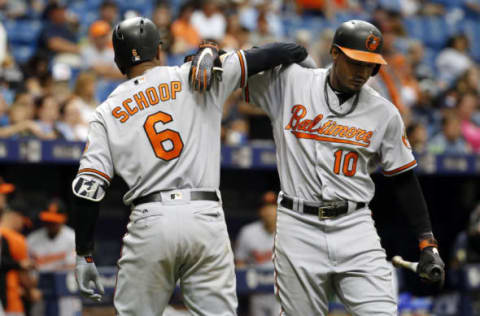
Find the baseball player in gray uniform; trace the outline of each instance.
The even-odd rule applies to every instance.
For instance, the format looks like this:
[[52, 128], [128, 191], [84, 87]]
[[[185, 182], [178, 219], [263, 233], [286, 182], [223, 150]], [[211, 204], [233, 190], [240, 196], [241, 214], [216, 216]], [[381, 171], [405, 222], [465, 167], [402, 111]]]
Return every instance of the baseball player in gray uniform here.
[[116, 26], [112, 34], [116, 64], [128, 80], [119, 85], [96, 110], [94, 118], [89, 126], [88, 141], [73, 183], [76, 244], [76, 277], [81, 294], [95, 300], [100, 300], [103, 290], [92, 255], [94, 246], [93, 237], [99, 210], [99, 204], [115, 174], [123, 178], [129, 187], [122, 201], [132, 209], [118, 265], [118, 273], [114, 304], [117, 315], [161, 316], [178, 280], [186, 303], [191, 315], [235, 315], [237, 304], [233, 256], [226, 227], [219, 190], [221, 106], [234, 89], [245, 86], [247, 76], [280, 64], [302, 60], [307, 56], [305, 49], [294, 44], [276, 46], [282, 52], [278, 58], [247, 66], [262, 50], [233, 52], [222, 57], [224, 76], [209, 89], [208, 93], [201, 94], [189, 89], [189, 79], [197, 90], [207, 90], [214, 75], [213, 68], [218, 62], [218, 49], [214, 44], [204, 43], [193, 61], [178, 67], [160, 67], [160, 36], [154, 24], [146, 18], [138, 17], [123, 21]]
[[[381, 245], [368, 205], [374, 195], [374, 184], [369, 174], [380, 167], [386, 176], [393, 176], [402, 209], [412, 224], [420, 243], [419, 276], [429, 282], [442, 286], [444, 278], [444, 265], [438, 252], [423, 194], [413, 171], [416, 162], [405, 134], [405, 128], [398, 110], [365, 83], [386, 63], [381, 54], [383, 36], [376, 27], [364, 21], [354, 20], [342, 23], [336, 31], [331, 50], [333, 65], [328, 69], [307, 69], [298, 65], [280, 66], [249, 78], [244, 93], [247, 100], [265, 110], [272, 121], [281, 187], [277, 220], [274, 254], [276, 277], [276, 291], [281, 303], [283, 315], [327, 315], [328, 299], [336, 293], [352, 315], [398, 315], [392, 282], [392, 269], [387, 265], [385, 252]], [[440, 267], [439, 278], [431, 273], [434, 267]]]

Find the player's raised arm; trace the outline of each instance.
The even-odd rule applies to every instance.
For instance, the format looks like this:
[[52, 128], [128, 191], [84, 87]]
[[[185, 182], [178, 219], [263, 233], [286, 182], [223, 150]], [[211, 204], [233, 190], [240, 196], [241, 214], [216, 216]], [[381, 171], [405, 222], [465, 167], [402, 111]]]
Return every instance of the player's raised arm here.
[[[282, 64], [290, 64], [305, 61], [308, 55], [306, 49], [302, 46], [292, 43], [282, 43], [278, 42], [268, 44], [250, 49], [236, 52], [235, 55], [238, 56], [241, 76], [238, 77], [240, 85], [243, 89], [246, 78], [275, 67]], [[205, 41], [200, 44], [199, 49], [195, 55], [191, 57], [192, 62], [190, 72], [189, 81], [191, 88], [202, 92], [209, 90], [216, 76], [220, 81], [222, 72], [231, 70], [222, 68], [222, 63], [226, 57], [222, 56], [217, 44], [209, 41]]]

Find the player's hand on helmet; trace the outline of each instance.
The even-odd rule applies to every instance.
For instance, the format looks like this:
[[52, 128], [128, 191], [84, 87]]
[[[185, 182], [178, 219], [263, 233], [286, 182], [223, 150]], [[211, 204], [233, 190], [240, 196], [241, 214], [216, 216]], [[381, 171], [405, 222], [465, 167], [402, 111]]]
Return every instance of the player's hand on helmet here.
[[192, 60], [189, 76], [190, 87], [194, 90], [204, 92], [209, 90], [216, 76], [217, 80], [221, 80], [221, 75], [223, 71], [219, 55], [222, 53], [215, 42], [209, 41], [202, 41], [195, 55], [186, 57], [185, 61]]
[[75, 271], [75, 275], [76, 279], [81, 295], [85, 297], [98, 302], [101, 301], [102, 296], [104, 293], [104, 288], [100, 281], [100, 277], [94, 262], [92, 256], [81, 256], [77, 255], [76, 260]]
[[422, 241], [428, 243], [428, 246], [422, 248], [420, 255], [419, 263], [417, 268], [417, 272], [422, 280], [427, 283], [435, 286], [439, 289], [442, 289], [445, 279], [445, 265], [439, 254], [437, 247], [437, 243], [435, 239], [431, 238], [430, 240]]

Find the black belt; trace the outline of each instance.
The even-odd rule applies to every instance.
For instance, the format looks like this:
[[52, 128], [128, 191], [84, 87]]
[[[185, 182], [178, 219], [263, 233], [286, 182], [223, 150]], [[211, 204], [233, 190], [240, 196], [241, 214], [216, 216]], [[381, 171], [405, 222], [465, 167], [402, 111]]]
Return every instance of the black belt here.
[[[319, 206], [314, 206], [303, 203], [303, 213], [314, 215], [317, 215], [321, 219], [333, 218], [348, 213], [348, 201], [331, 201], [329, 202], [324, 202]], [[283, 196], [280, 205], [288, 209], [294, 210], [294, 201], [290, 198]], [[366, 206], [365, 202], [356, 203], [355, 211]]]
[[[190, 191], [190, 200], [197, 200], [216, 201], [220, 201], [216, 191]], [[156, 202], [161, 202], [166, 199], [162, 199], [162, 193], [165, 194], [164, 192], [156, 192], [145, 196], [137, 198], [132, 202], [133, 206], [145, 203]], [[169, 201], [174, 200], [181, 200], [182, 198], [181, 193], [172, 191]]]

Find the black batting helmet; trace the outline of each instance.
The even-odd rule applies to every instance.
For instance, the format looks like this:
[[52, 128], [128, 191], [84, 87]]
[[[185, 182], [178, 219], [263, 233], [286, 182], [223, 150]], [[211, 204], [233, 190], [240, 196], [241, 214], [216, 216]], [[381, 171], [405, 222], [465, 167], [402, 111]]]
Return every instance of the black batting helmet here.
[[158, 45], [161, 44], [160, 35], [154, 23], [147, 18], [141, 17], [136, 17], [134, 18], [126, 19], [115, 26], [112, 36], [115, 57], [115, 61], [118, 67], [123, 74], [132, 66], [146, 61], [153, 60], [157, 54]]
[[365, 62], [378, 64], [372, 75], [376, 75], [379, 70], [381, 65], [387, 63], [382, 56], [383, 38], [382, 33], [373, 25], [365, 21], [359, 20], [351, 20], [341, 24], [337, 29], [333, 38], [332, 47], [336, 47], [342, 51], [347, 56], [352, 59]]

